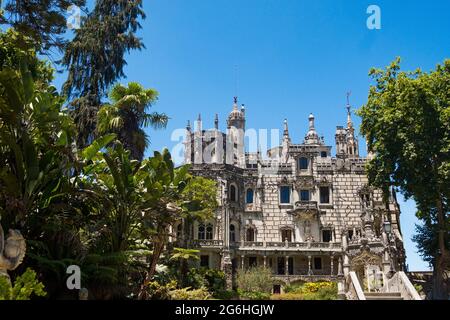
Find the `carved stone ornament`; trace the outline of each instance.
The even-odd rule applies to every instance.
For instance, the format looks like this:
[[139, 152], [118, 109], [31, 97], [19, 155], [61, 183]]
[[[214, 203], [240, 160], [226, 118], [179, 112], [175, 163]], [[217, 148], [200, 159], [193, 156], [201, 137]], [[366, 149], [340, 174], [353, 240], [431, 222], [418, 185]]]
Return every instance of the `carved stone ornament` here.
[[15, 270], [22, 262], [25, 255], [26, 249], [26, 244], [25, 240], [19, 231], [10, 229], [5, 240], [4, 232], [2, 227], [0, 224], [0, 276], [6, 276], [9, 280], [8, 270]]

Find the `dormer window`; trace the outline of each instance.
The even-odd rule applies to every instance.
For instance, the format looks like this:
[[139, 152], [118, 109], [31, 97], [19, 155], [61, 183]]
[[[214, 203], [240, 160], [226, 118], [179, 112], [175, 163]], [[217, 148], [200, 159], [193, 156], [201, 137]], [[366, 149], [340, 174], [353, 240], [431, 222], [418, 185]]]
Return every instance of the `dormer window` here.
[[300, 170], [307, 170], [308, 168], [309, 162], [307, 158], [303, 157], [299, 158], [298, 162], [298, 166]]

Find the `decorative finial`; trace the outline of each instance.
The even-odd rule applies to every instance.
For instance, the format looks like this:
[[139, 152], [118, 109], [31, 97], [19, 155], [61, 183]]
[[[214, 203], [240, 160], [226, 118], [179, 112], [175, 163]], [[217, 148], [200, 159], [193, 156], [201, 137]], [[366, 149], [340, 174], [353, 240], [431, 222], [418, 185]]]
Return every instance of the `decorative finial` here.
[[218, 115], [216, 112], [215, 116], [214, 125], [215, 123], [215, 128], [217, 131], [219, 123], [218, 117]]
[[200, 123], [201, 119], [201, 114], [199, 113], [197, 121], [199, 121]]
[[234, 98], [234, 104], [237, 104], [238, 102], [238, 98], [236, 95]]
[[191, 129], [191, 127], [190, 120], [187, 120], [187, 124], [186, 128], [189, 132]]

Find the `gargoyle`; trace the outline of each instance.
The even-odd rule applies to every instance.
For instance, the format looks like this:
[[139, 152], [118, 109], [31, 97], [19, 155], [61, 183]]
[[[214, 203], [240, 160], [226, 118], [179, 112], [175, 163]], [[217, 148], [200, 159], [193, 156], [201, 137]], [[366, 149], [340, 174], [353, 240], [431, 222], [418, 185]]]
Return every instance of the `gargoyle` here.
[[0, 224], [0, 276], [5, 275], [9, 280], [8, 270], [14, 270], [21, 264], [26, 252], [26, 244], [25, 240], [21, 234], [18, 230], [9, 230], [8, 234], [5, 240], [3, 228]]

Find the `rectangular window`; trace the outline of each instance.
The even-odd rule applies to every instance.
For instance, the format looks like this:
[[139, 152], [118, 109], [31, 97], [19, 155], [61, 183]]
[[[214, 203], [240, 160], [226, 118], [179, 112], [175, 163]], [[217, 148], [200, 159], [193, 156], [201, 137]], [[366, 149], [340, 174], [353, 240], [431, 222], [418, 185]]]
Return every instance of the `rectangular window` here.
[[327, 156], [327, 152], [326, 151], [322, 151], [321, 153], [321, 157], [324, 158], [328, 157]]
[[300, 194], [301, 201], [309, 201], [310, 199], [310, 194], [309, 190], [302, 190], [301, 189]]
[[200, 267], [204, 267], [209, 268], [209, 255], [201, 255], [200, 258]]
[[255, 257], [249, 257], [249, 267], [257, 267], [257, 258]]
[[330, 230], [322, 230], [322, 241], [325, 242], [331, 242], [332, 240], [332, 231]]
[[291, 202], [290, 197], [290, 187], [288, 186], [282, 186], [280, 189], [280, 203], [283, 204], [288, 204]]
[[282, 230], [281, 229], [282, 241], [282, 242], [289, 241], [287, 242], [292, 242], [292, 230], [286, 229]]
[[322, 268], [322, 258], [318, 257], [315, 257], [314, 260], [314, 269], [317, 270], [321, 270]]
[[320, 203], [330, 203], [330, 196], [329, 187], [320, 187]]
[[300, 170], [304, 170], [308, 169], [308, 162], [309, 162], [307, 158], [306, 158], [303, 157], [298, 160], [299, 162], [299, 168]]

